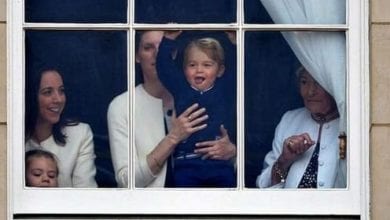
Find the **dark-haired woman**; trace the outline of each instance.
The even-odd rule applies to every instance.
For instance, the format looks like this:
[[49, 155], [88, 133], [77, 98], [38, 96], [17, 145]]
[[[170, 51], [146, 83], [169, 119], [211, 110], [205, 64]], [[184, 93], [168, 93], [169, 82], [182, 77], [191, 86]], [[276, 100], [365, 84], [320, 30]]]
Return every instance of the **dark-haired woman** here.
[[95, 179], [96, 170], [94, 162], [95, 156], [94, 152], [93, 137], [90, 127], [86, 124], [68, 120], [62, 116], [66, 102], [65, 90], [62, 77], [57, 70], [48, 69], [40, 72], [37, 76], [28, 76], [26, 83], [27, 92], [26, 93], [26, 116], [25, 121], [26, 151], [35, 148], [42, 148], [54, 154], [58, 159], [58, 167], [60, 171], [58, 179], [59, 187], [97, 187]]

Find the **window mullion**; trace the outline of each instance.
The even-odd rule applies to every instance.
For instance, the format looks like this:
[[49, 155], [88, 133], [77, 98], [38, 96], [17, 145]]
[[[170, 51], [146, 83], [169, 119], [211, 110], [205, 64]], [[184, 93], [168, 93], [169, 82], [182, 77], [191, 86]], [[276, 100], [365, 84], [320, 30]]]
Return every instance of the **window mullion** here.
[[238, 14], [237, 19], [238, 25], [238, 29], [236, 33], [237, 39], [236, 38], [237, 44], [237, 71], [237, 81], [236, 85], [237, 97], [237, 119], [236, 123], [237, 131], [237, 144], [236, 142], [237, 150], [237, 169], [238, 183], [237, 185], [239, 190], [243, 189], [245, 185], [245, 170], [244, 172], [245, 164], [245, 146], [244, 111], [244, 57], [244, 35], [242, 27], [244, 23], [244, 0], [239, 0], [237, 7], [238, 8], [237, 12]]
[[89, 23], [91, 24], [83, 23], [52, 23], [24, 23], [23, 25], [24, 29], [39, 30], [124, 30], [129, 28], [129, 24], [119, 23]]
[[206, 24], [205, 23], [197, 24], [171, 24], [173, 23], [167, 24], [145, 24], [137, 23], [133, 25], [134, 29], [143, 30], [168, 30], [172, 29], [191, 30], [234, 30], [237, 28], [237, 24], [232, 23], [218, 24], [214, 24], [210, 23]]
[[243, 24], [243, 27], [248, 30], [255, 31], [344, 31], [348, 29], [348, 26], [344, 24]]

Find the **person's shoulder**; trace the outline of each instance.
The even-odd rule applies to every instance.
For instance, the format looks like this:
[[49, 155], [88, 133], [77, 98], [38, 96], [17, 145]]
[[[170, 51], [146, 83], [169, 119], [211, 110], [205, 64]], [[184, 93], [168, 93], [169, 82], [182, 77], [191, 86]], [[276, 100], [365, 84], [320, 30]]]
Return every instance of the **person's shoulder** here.
[[138, 107], [138, 105], [142, 105], [140, 106], [147, 105], [162, 105], [162, 99], [155, 97], [149, 94], [145, 89], [142, 83], [135, 88], [135, 91], [136, 103], [135, 107]]
[[292, 121], [290, 120], [295, 120], [299, 119], [299, 120], [305, 117], [310, 116], [310, 114], [306, 108], [304, 107], [300, 107], [302, 108], [299, 108], [287, 111], [283, 116], [283, 120]]
[[138, 93], [143, 93], [144, 91], [143, 84], [140, 84], [136, 86], [135, 91], [136, 95]]
[[79, 150], [88, 148], [90, 151], [92, 147], [93, 149], [93, 134], [89, 124], [80, 122], [78, 124], [70, 125], [66, 126], [64, 129], [64, 133], [66, 136], [66, 143], [65, 147], [66, 151], [71, 154], [71, 152], [75, 153], [81, 151]]
[[117, 120], [127, 119], [128, 107], [128, 103], [129, 95], [128, 97], [129, 92], [127, 91], [117, 96], [113, 99], [109, 105], [107, 113], [107, 119], [110, 127], [110, 123], [113, 123], [119, 121]]
[[116, 106], [125, 106], [127, 102], [128, 98], [128, 91], [124, 92], [115, 97], [114, 97], [109, 106], [109, 108], [112, 108]]
[[64, 127], [64, 130], [67, 136], [71, 136], [73, 134], [77, 135], [84, 134], [91, 131], [89, 124], [85, 123], [79, 122], [76, 124], [68, 125]]

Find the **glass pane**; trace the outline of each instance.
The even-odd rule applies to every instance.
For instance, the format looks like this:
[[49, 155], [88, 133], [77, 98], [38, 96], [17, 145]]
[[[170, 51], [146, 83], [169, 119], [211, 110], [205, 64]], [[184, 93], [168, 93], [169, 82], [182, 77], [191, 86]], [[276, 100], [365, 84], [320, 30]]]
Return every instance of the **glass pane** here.
[[135, 0], [135, 22], [140, 23], [166, 23], [170, 22], [181, 23], [232, 23], [236, 21], [236, 1], [230, 0], [216, 0], [212, 1], [204, 0], [193, 1], [173, 0], [160, 1], [144, 0]]
[[271, 18], [268, 13], [259, 0], [245, 0], [244, 3], [245, 19], [245, 23], [249, 23], [253, 24], [257, 23], [258, 24], [266, 24], [273, 23], [272, 19]]
[[346, 0], [331, 0], [323, 1], [301, 0], [284, 1], [266, 0], [244, 0], [245, 22], [248, 23], [268, 24], [270, 23], [281, 24], [346, 24]]
[[272, 142], [275, 128], [281, 117], [287, 110], [302, 106], [302, 102], [299, 96], [296, 84], [295, 71], [299, 67], [299, 62], [285, 40], [279, 32], [246, 32], [245, 39], [245, 105], [245, 187], [255, 187], [256, 176], [260, 174], [265, 154], [271, 150]]
[[[228, 158], [221, 160], [205, 157], [205, 152], [194, 152], [196, 143], [207, 141], [226, 141], [228, 135], [232, 144], [236, 144], [236, 47], [228, 38], [226, 33], [221, 31], [184, 31], [175, 41], [165, 39], [161, 41], [164, 33], [160, 31], [137, 32], [137, 52], [136, 50], [137, 75], [142, 83], [137, 85], [135, 89], [135, 117], [134, 121], [136, 150], [139, 159], [134, 165], [138, 169], [145, 169], [145, 162], [149, 157], [152, 170], [162, 170], [155, 178], [135, 172], [135, 179], [136, 187], [219, 187], [232, 188], [236, 187], [236, 175], [232, 158], [235, 155], [220, 155]], [[162, 148], [158, 144], [162, 139], [166, 140], [175, 136], [179, 142], [172, 153], [172, 157], [165, 158], [161, 156]], [[202, 126], [206, 122], [207, 126], [200, 130], [178, 132], [189, 126], [193, 129], [198, 126]], [[170, 120], [174, 109], [181, 122], [175, 124]], [[187, 109], [197, 102], [200, 107], [195, 107], [196, 110]], [[226, 135], [221, 132], [221, 124], [228, 130]], [[172, 59], [171, 52], [177, 50], [176, 58]], [[208, 114], [207, 118], [201, 119], [203, 114]], [[173, 132], [165, 138], [165, 132]], [[205, 108], [206, 113], [199, 111], [201, 108]], [[160, 152], [160, 154], [154, 154], [149, 152]], [[233, 37], [235, 33], [229, 32]], [[159, 77], [155, 77], [156, 71]], [[160, 96], [166, 98], [161, 100]], [[156, 52], [158, 48], [158, 56]]]
[[[34, 95], [30, 88], [35, 88], [42, 70], [55, 69], [61, 74], [65, 88], [66, 100], [61, 116], [62, 119], [74, 119], [80, 122], [88, 124], [91, 128], [93, 133], [94, 151], [96, 155], [95, 165], [97, 169], [96, 180], [99, 187], [115, 187], [116, 183], [111, 160], [107, 124], [107, 108], [113, 98], [127, 89], [127, 33], [122, 31], [26, 31], [26, 125], [39, 114], [31, 115], [30, 112], [36, 112], [34, 101], [32, 102]], [[60, 186], [90, 186], [80, 180], [74, 180], [75, 177], [62, 177], [66, 183], [60, 181]], [[72, 162], [72, 155], [62, 155], [57, 146], [53, 152], [60, 160], [65, 158], [68, 168], [75, 166]], [[60, 174], [71, 175], [77, 171], [60, 170]], [[75, 137], [68, 134], [65, 140], [72, 142]], [[30, 135], [37, 131], [34, 126], [30, 131], [26, 130]], [[81, 146], [69, 146], [65, 144], [64, 148], [76, 148]], [[69, 185], [69, 181], [74, 184]], [[74, 183], [78, 181], [80, 185]]]
[[[339, 136], [345, 129], [345, 34], [341, 32], [283, 32], [283, 36], [280, 32], [246, 32], [245, 39], [245, 150], [245, 186], [266, 188], [272, 186], [290, 188], [346, 188], [346, 169], [345, 160], [340, 156], [343, 148], [339, 146]], [[314, 178], [307, 178], [312, 174]], [[315, 181], [305, 181], [309, 179]]]
[[127, 23], [127, 0], [100, 1], [90, 0], [83, 0], [81, 1], [73, 0], [25, 0], [25, 16], [26, 22], [57, 22], [90, 23]]

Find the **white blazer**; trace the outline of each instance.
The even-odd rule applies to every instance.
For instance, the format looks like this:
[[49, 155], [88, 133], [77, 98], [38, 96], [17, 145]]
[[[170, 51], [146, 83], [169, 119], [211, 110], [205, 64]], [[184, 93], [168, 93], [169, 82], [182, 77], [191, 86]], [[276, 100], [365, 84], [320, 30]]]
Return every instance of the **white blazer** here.
[[165, 161], [161, 170], [157, 175], [153, 175], [147, 163], [146, 157], [158, 144], [166, 135], [165, 133], [163, 105], [162, 100], [154, 97], [150, 95], [144, 90], [143, 85], [138, 85], [135, 90], [135, 116], [134, 120], [135, 148], [135, 187], [164, 187], [166, 174], [167, 163]]
[[[271, 187], [271, 179], [272, 167], [274, 163], [282, 153], [284, 140], [293, 135], [301, 134], [306, 132], [317, 143], [319, 128], [320, 125], [312, 119], [309, 111], [305, 108], [300, 108], [285, 113], [282, 118], [276, 129], [272, 149], [265, 157], [263, 169], [260, 175], [257, 177], [256, 184], [259, 188]], [[323, 125], [321, 137], [319, 156], [319, 164], [317, 182], [317, 188], [339, 188], [346, 187], [345, 169], [344, 169], [345, 161], [339, 159], [339, 145], [338, 141], [339, 129], [339, 119], [335, 119]], [[303, 155], [291, 165], [286, 180], [284, 184], [280, 183], [272, 187], [285, 188], [297, 188], [308, 164], [310, 160], [315, 147], [313, 146], [306, 151]]]
[[128, 145], [128, 117], [126, 104], [128, 99], [128, 91], [116, 97], [110, 104], [108, 112], [108, 122], [111, 153], [117, 182], [120, 187], [128, 187], [128, 178], [129, 166], [128, 162], [130, 157], [130, 167], [134, 163], [135, 179], [135, 187], [164, 187], [166, 172], [166, 161], [157, 176], [153, 174], [147, 163], [147, 156], [158, 144], [165, 136], [163, 105], [162, 100], [154, 97], [150, 95], [144, 90], [143, 85], [138, 85], [135, 90], [135, 99], [134, 136], [135, 140], [134, 157], [135, 161], [133, 162]]
[[128, 129], [128, 105], [129, 101], [128, 92], [126, 91], [113, 99], [110, 104], [108, 110], [107, 116], [107, 120], [109, 135], [110, 148], [112, 159], [116, 180], [118, 187], [128, 187], [128, 158], [129, 152]]
[[37, 143], [31, 139], [26, 142], [26, 151], [36, 148], [42, 148], [52, 153], [56, 156], [58, 161], [59, 175], [58, 179], [59, 187], [97, 187], [97, 184], [95, 180], [96, 168], [94, 163], [95, 157], [93, 139], [93, 134], [88, 124], [80, 123], [78, 125], [72, 126], [66, 126], [63, 130], [63, 132], [66, 136], [66, 144], [63, 146], [56, 144], [52, 135], [48, 138], [40, 143]]

